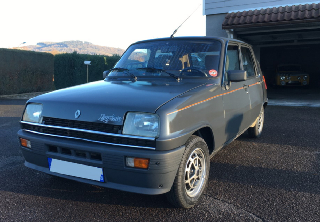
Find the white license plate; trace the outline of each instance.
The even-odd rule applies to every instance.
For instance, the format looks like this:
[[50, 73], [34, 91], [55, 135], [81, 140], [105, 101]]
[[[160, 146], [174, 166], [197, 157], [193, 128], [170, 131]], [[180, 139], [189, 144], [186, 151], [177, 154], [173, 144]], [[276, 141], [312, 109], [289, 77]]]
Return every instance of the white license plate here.
[[105, 182], [104, 181], [103, 169], [98, 167], [89, 166], [82, 164], [75, 163], [56, 159], [48, 158], [49, 168], [50, 172], [53, 172], [65, 175], [67, 175], [81, 178], [93, 180], [101, 182]]

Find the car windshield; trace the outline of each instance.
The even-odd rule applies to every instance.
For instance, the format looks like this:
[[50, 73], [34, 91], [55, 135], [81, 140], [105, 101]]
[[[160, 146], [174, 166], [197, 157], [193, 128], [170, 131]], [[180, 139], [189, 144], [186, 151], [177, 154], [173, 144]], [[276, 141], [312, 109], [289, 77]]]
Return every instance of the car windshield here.
[[301, 66], [299, 65], [283, 65], [278, 67], [278, 71], [285, 71], [283, 72], [288, 71], [293, 72], [297, 71], [301, 71]]
[[110, 72], [108, 76], [124, 76], [133, 75], [137, 77], [148, 76], [169, 76], [176, 77], [180, 76], [203, 77], [217, 77], [220, 57], [221, 43], [215, 40], [206, 41], [200, 40], [175, 40], [172, 39], [168, 40], [151, 41], [134, 44], [130, 46], [116, 65], [114, 69]]

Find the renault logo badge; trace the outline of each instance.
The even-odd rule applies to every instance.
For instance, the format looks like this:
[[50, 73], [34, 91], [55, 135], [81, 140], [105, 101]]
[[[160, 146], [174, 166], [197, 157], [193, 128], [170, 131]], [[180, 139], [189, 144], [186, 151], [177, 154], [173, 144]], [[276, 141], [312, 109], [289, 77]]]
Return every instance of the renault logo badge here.
[[79, 118], [81, 114], [80, 110], [77, 110], [75, 113], [75, 118], [78, 119]]

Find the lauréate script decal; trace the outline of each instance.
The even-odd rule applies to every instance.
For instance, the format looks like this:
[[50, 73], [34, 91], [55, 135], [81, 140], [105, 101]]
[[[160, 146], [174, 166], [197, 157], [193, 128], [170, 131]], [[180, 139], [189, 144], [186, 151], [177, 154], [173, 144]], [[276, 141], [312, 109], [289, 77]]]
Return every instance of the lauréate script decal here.
[[104, 114], [101, 114], [100, 118], [97, 120], [103, 121], [101, 122], [107, 123], [111, 121], [112, 122], [120, 122], [122, 121], [122, 117], [111, 115], [113, 116], [108, 116]]

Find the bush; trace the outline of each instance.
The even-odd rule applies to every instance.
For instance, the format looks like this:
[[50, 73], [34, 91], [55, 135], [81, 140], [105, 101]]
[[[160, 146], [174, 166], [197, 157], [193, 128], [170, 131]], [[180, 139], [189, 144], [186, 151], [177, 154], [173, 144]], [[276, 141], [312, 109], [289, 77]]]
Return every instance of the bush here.
[[84, 65], [84, 61], [91, 61], [91, 65], [88, 66], [89, 72], [88, 78], [89, 82], [93, 81], [102, 80], [102, 75], [103, 71], [107, 70], [112, 68], [119, 59], [121, 57], [117, 55], [111, 56], [97, 55], [79, 54], [76, 52], [72, 53], [58, 54], [54, 56], [54, 81], [56, 89], [59, 89], [76, 85], [82, 84], [87, 82], [87, 65]]
[[54, 59], [54, 55], [47, 53], [29, 51], [8, 49], [0, 49], [0, 95], [17, 94], [21, 93], [49, 91], [53, 89]]

